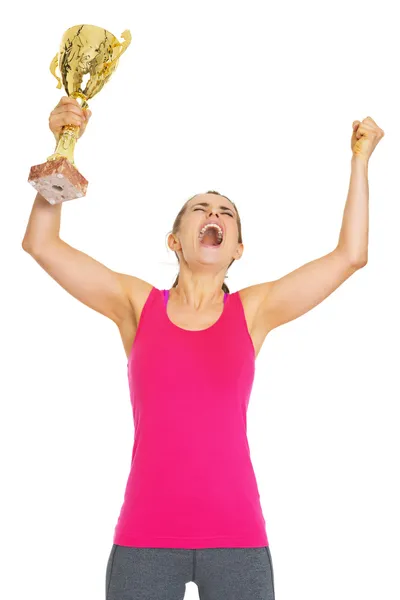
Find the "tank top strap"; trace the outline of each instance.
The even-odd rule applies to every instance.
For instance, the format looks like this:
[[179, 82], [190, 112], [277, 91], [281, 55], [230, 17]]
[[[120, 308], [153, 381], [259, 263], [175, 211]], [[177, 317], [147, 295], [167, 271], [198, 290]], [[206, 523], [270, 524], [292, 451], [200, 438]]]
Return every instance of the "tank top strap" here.
[[169, 291], [168, 289], [164, 289], [163, 291], [164, 299], [164, 306], [166, 307], [168, 300], [169, 295]]

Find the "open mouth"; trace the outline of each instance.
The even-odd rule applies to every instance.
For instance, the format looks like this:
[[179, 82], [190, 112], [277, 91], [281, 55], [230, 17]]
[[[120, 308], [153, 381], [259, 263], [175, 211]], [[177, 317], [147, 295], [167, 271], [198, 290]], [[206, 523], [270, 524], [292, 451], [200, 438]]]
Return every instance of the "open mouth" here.
[[223, 232], [221, 227], [215, 223], [209, 223], [200, 230], [199, 235], [199, 241], [202, 246], [211, 247], [216, 247], [220, 246], [223, 240]]

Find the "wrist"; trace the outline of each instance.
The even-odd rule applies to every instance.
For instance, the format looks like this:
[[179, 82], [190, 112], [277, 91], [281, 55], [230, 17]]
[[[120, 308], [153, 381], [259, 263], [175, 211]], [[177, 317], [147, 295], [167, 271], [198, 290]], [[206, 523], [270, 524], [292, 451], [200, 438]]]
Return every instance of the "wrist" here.
[[357, 154], [353, 154], [351, 160], [351, 164], [352, 168], [355, 168], [363, 170], [367, 173], [368, 173], [368, 167], [369, 159], [364, 157], [364, 156]]

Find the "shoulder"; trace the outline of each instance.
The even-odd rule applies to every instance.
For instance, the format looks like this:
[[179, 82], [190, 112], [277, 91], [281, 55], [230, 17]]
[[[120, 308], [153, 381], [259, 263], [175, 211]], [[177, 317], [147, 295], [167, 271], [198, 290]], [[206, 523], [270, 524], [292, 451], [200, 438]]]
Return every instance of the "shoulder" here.
[[260, 328], [264, 330], [265, 326], [264, 322], [265, 304], [265, 300], [273, 283], [272, 281], [253, 285], [238, 290], [238, 294], [242, 303], [249, 329], [253, 330]]
[[273, 281], [252, 285], [242, 289], [238, 290], [238, 293], [242, 302], [243, 306], [249, 315], [257, 313], [260, 307], [263, 303], [267, 295], [273, 284]]
[[122, 277], [122, 282], [128, 296], [130, 307], [130, 315], [126, 315], [128, 319], [131, 318], [136, 326], [139, 321], [142, 310], [150, 294], [154, 290], [159, 290], [154, 285], [144, 280], [134, 276], [124, 274]]

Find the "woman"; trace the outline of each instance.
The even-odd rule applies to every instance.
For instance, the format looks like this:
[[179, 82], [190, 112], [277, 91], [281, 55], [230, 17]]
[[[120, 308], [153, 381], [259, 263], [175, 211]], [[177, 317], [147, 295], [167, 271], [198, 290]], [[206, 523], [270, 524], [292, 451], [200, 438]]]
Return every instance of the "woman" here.
[[[302, 315], [321, 302], [367, 262], [368, 236], [368, 161], [383, 132], [369, 116], [353, 123], [350, 187], [337, 246], [331, 252], [274, 281], [257, 284], [231, 294], [223, 281], [231, 264], [242, 257], [243, 249], [240, 218], [235, 204], [215, 191], [190, 197], [178, 214], [168, 240], [169, 248], [175, 252], [179, 262], [179, 274], [171, 290], [161, 290], [136, 277], [115, 272], [59, 239], [61, 205], [51, 205], [37, 194], [22, 245], [57, 282], [79, 300], [117, 323], [128, 358], [128, 373], [135, 429], [131, 468], [106, 570], [106, 600], [183, 599], [187, 582], [196, 582], [201, 600], [273, 600], [275, 596], [271, 554], [246, 435], [246, 413], [253, 381], [255, 360], [269, 331]], [[49, 125], [57, 140], [64, 124], [80, 125], [82, 135], [90, 117], [75, 100], [64, 97], [50, 115]]]

